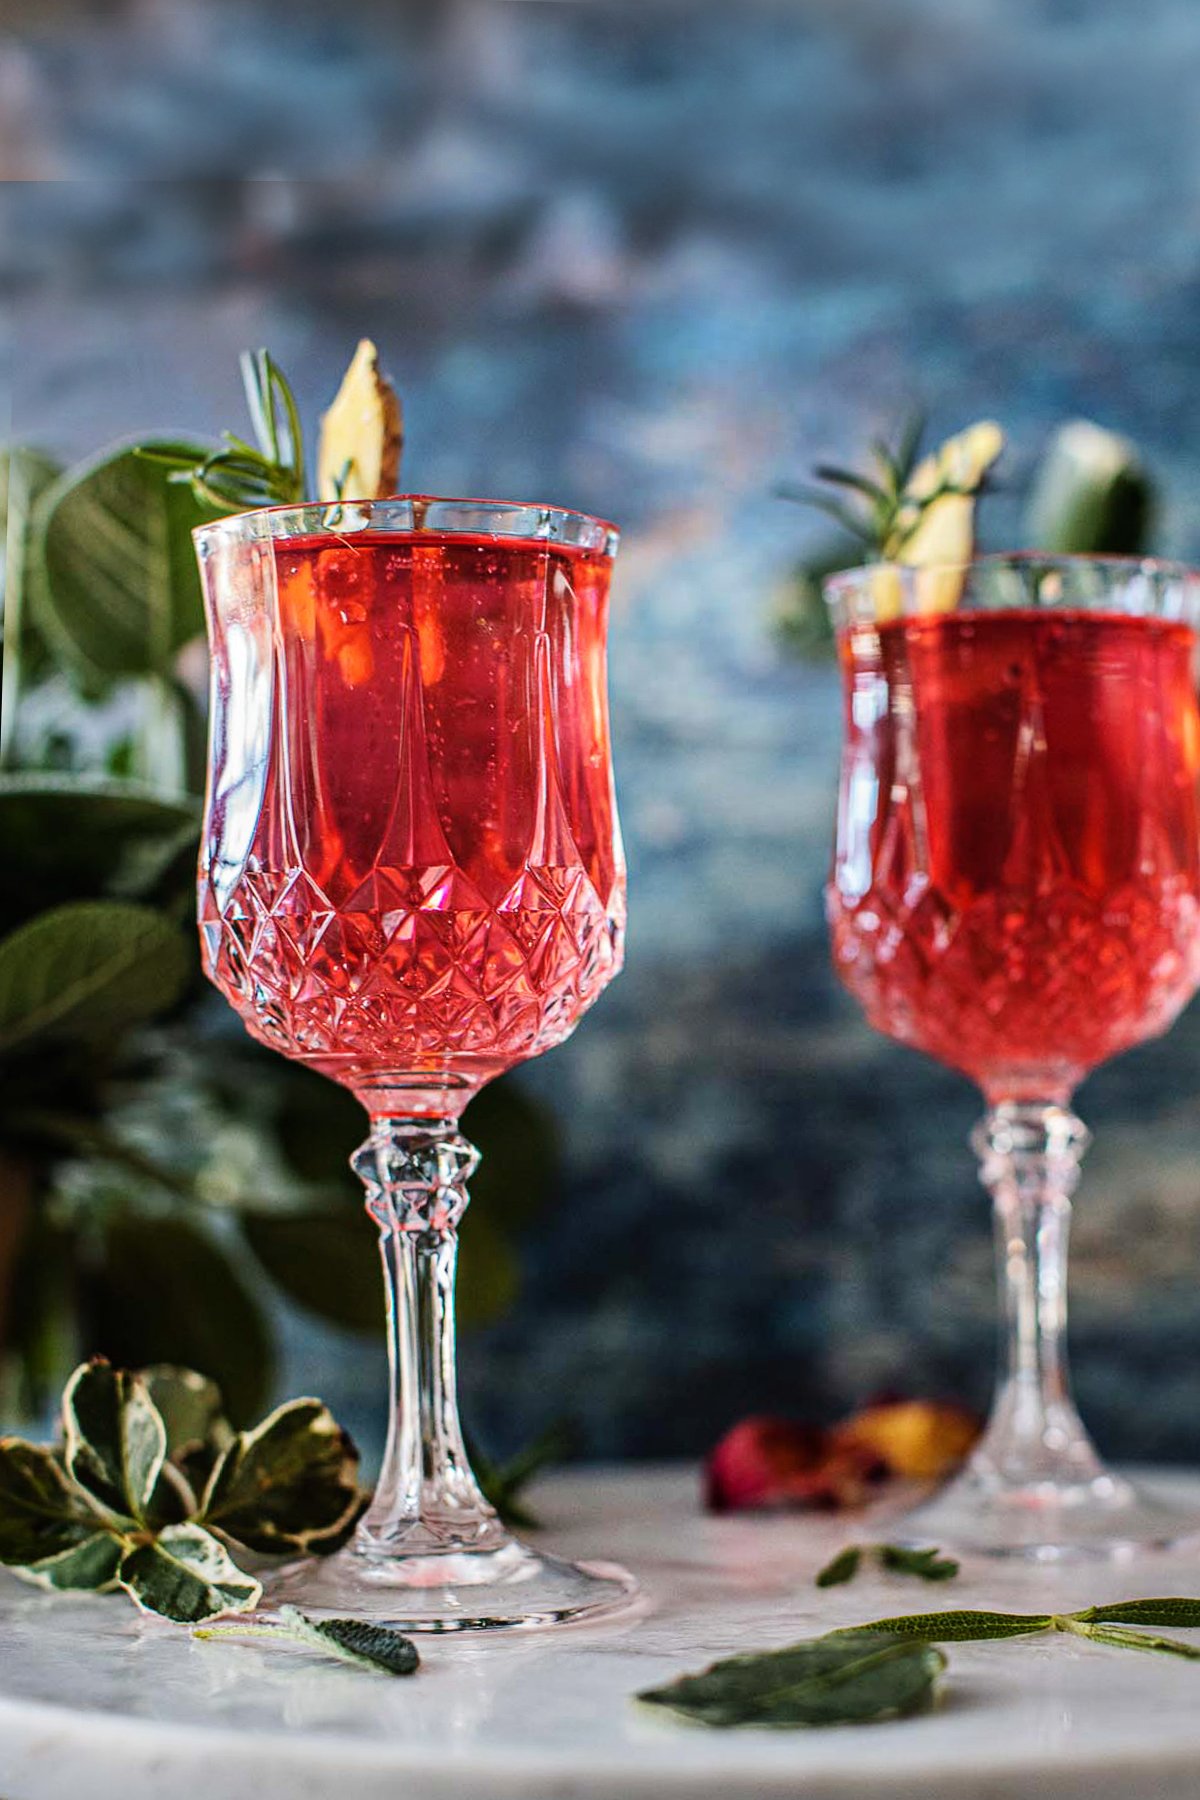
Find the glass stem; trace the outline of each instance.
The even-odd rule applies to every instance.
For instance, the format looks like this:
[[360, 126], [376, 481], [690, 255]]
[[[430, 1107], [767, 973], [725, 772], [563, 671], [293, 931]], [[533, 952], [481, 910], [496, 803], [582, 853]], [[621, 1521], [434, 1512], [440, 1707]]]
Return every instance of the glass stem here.
[[398, 1117], [374, 1118], [370, 1136], [351, 1159], [367, 1190], [367, 1209], [380, 1228], [387, 1309], [390, 1377], [390, 1422], [382, 1468], [372, 1503], [360, 1525], [356, 1547], [363, 1555], [484, 1549], [505, 1536], [472, 1473], [459, 1422], [456, 1392], [454, 1298], [458, 1224], [468, 1204], [466, 1182], [479, 1161], [477, 1150], [459, 1134], [456, 1120]]
[[1058, 1104], [1004, 1103], [992, 1107], [972, 1137], [981, 1162], [981, 1179], [993, 1197], [1002, 1320], [1000, 1383], [988, 1427], [972, 1459], [971, 1473], [989, 1483], [1009, 1489], [1067, 1488], [1094, 1481], [1103, 1470], [1071, 1397], [1066, 1356], [1067, 1258], [1071, 1200], [1090, 1133], [1072, 1111]]

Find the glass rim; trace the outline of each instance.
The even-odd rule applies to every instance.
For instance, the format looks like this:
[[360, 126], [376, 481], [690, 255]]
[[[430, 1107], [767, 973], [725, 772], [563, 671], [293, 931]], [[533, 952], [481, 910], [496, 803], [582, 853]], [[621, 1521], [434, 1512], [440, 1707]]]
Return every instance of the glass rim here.
[[826, 602], [832, 608], [866, 587], [881, 570], [890, 571], [909, 584], [919, 578], [968, 576], [971, 571], [1008, 568], [1017, 571], [1029, 569], [1050, 573], [1060, 570], [1086, 569], [1130, 577], [1138, 575], [1200, 584], [1200, 567], [1178, 559], [1099, 552], [1058, 552], [1034, 550], [987, 552], [971, 558], [938, 561], [925, 564], [907, 564], [885, 559], [837, 570], [822, 578], [821, 587]]
[[195, 528], [191, 534], [199, 551], [231, 538], [249, 541], [278, 540], [321, 534], [347, 538], [359, 530], [376, 529], [399, 536], [442, 535], [543, 543], [598, 553], [612, 560], [619, 546], [620, 530], [605, 518], [543, 503], [425, 494], [397, 494], [376, 499], [292, 502], [240, 511]]

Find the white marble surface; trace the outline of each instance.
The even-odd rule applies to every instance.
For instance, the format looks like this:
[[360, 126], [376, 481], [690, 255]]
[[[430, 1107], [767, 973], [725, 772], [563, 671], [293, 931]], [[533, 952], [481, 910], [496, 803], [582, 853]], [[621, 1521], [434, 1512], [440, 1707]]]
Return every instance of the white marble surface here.
[[[925, 1717], [868, 1727], [793, 1733], [715, 1733], [678, 1724], [632, 1705], [632, 1692], [733, 1650], [771, 1646], [836, 1625], [931, 1605], [988, 1605], [1021, 1611], [1163, 1592], [1200, 1594], [1200, 1547], [1114, 1567], [1078, 1566], [1058, 1574], [973, 1565], [952, 1587], [935, 1589], [879, 1574], [822, 1594], [811, 1585], [815, 1568], [864, 1523], [812, 1518], [706, 1518], [693, 1471], [574, 1473], [548, 1480], [538, 1494], [547, 1543], [570, 1554], [615, 1556], [641, 1575], [651, 1601], [646, 1616], [627, 1624], [482, 1642], [422, 1640], [423, 1671], [404, 1682], [323, 1663], [300, 1650], [193, 1641], [185, 1632], [141, 1619], [121, 1599], [44, 1597], [0, 1573], [0, 1795], [19, 1800], [333, 1800], [753, 1800], [799, 1794], [806, 1800], [862, 1800], [863, 1795], [944, 1800], [1194, 1800], [1200, 1793], [1200, 1665], [1107, 1650], [1065, 1638], [953, 1647], [940, 1707]], [[1162, 1483], [1200, 1513], [1200, 1477]]]

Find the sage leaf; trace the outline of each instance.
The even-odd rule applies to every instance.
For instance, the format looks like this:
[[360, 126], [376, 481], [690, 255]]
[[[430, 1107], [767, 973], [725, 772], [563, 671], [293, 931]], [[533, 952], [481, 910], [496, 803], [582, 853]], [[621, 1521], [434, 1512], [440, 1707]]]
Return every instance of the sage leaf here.
[[299, 1641], [354, 1665], [393, 1675], [411, 1675], [419, 1666], [419, 1655], [411, 1639], [384, 1625], [349, 1618], [311, 1619], [297, 1609], [285, 1606], [280, 1609], [279, 1617], [287, 1633]]
[[305, 1397], [280, 1406], [252, 1431], [239, 1433], [214, 1470], [202, 1502], [201, 1519], [252, 1549], [267, 1553], [316, 1550], [324, 1539], [343, 1532], [362, 1506], [357, 1482], [358, 1454], [353, 1443], [321, 1400]]
[[862, 1560], [862, 1549], [857, 1546], [849, 1546], [837, 1554], [820, 1570], [815, 1579], [815, 1585], [820, 1588], [826, 1588], [847, 1583], [857, 1574]]
[[167, 1440], [164, 1424], [140, 1375], [115, 1369], [100, 1358], [79, 1367], [69, 1380], [63, 1396], [66, 1467], [74, 1482], [111, 1514], [144, 1522], [165, 1460]]
[[861, 1631], [852, 1633], [835, 1632], [769, 1653], [739, 1656], [721, 1661], [700, 1673], [637, 1695], [643, 1703], [666, 1709], [686, 1719], [713, 1727], [762, 1726], [785, 1728], [868, 1722], [911, 1713], [929, 1702], [937, 1676], [945, 1668], [945, 1658], [932, 1644], [890, 1633]]
[[58, 1591], [108, 1591], [116, 1587], [119, 1569], [126, 1546], [121, 1537], [106, 1529], [94, 1529], [73, 1545], [54, 1554], [15, 1568], [13, 1572], [22, 1578], [42, 1587]]
[[929, 1581], [938, 1581], [953, 1578], [959, 1573], [960, 1565], [955, 1559], [942, 1557], [936, 1548], [917, 1549], [902, 1545], [882, 1544], [879, 1548], [879, 1557], [884, 1568], [890, 1571], [914, 1575]]
[[401, 1676], [414, 1674], [421, 1663], [415, 1644], [401, 1633], [384, 1625], [348, 1618], [314, 1620], [291, 1606], [284, 1606], [261, 1622], [199, 1627], [192, 1634], [201, 1639], [259, 1637], [294, 1642], [372, 1672]]
[[111, 901], [80, 901], [53, 908], [0, 940], [0, 1055], [39, 1038], [105, 1042], [130, 1025], [164, 1010], [178, 998], [188, 978], [189, 958], [182, 934], [161, 914], [147, 907]]
[[238, 1569], [224, 1544], [200, 1526], [192, 1523], [165, 1527], [154, 1539], [127, 1552], [119, 1565], [119, 1583], [142, 1610], [182, 1623], [197, 1623], [222, 1613], [250, 1611], [262, 1597], [261, 1583]]
[[1076, 1619], [1182, 1628], [1200, 1626], [1200, 1599], [1181, 1597], [1152, 1598], [1098, 1605], [1072, 1615]]
[[[35, 620], [60, 655], [90, 680], [170, 673], [178, 649], [203, 631], [203, 610], [191, 530], [213, 517], [187, 486], [171, 483], [167, 468], [125, 446], [69, 471], [42, 493], [35, 507], [29, 559], [29, 595]], [[156, 443], [142, 448], [201, 461], [206, 453], [198, 444]]]
[[864, 1555], [873, 1555], [887, 1571], [912, 1575], [930, 1581], [946, 1580], [957, 1575], [960, 1567], [958, 1561], [942, 1557], [936, 1548], [915, 1549], [905, 1546], [885, 1543], [868, 1547], [851, 1546], [841, 1552], [822, 1568], [815, 1579], [815, 1585], [822, 1588], [843, 1584], [853, 1579], [860, 1569]]
[[1015, 1614], [966, 1610], [948, 1610], [937, 1612], [895, 1616], [869, 1622], [861, 1626], [843, 1628], [843, 1635], [886, 1633], [919, 1638], [932, 1643], [1000, 1639], [1049, 1631], [1054, 1625], [1054, 1615]]
[[74, 1490], [53, 1451], [13, 1438], [0, 1439], [0, 1562], [9, 1566], [32, 1564], [70, 1550], [93, 1533], [97, 1525], [96, 1514]]

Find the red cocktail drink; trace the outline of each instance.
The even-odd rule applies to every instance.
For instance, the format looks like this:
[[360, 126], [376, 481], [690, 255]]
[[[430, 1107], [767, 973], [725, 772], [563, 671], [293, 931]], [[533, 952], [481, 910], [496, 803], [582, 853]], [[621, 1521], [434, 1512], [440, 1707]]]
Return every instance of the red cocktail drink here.
[[1195, 787], [1200, 760], [1193, 629], [1178, 621], [1077, 611], [1013, 610], [898, 619], [845, 632], [840, 645], [847, 695], [842, 820], [830, 905], [835, 964], [875, 1026], [964, 1071], [996, 1100], [1068, 1098], [1079, 1079], [1100, 1061], [1166, 1027], [1192, 992], [1200, 878]]
[[460, 1111], [484, 1082], [563, 1039], [621, 965], [625, 876], [613, 795], [605, 675], [608, 586], [617, 533], [601, 521], [547, 507], [413, 497], [272, 509], [239, 515], [197, 533], [213, 653], [210, 769], [198, 911], [206, 969], [259, 1040], [352, 1088], [371, 1115], [370, 1135], [352, 1159], [382, 1237], [392, 1387], [390, 1429], [378, 1486], [350, 1547], [282, 1578], [275, 1591], [313, 1612], [371, 1618], [411, 1631], [493, 1630], [604, 1616], [627, 1606], [634, 1583], [616, 1567], [565, 1563], [514, 1540], [478, 1488], [460, 1430], [455, 1395], [453, 1292], [457, 1232], [477, 1154], [456, 1127]]
[[[277, 601], [273, 630], [277, 695], [255, 780], [260, 793], [249, 839], [228, 850], [228, 816], [218, 787], [210, 817], [200, 914], [207, 969], [258, 1038], [355, 1089], [373, 1112], [387, 1111], [405, 1089], [417, 1111], [458, 1112], [471, 1090], [513, 1064], [562, 1040], [620, 965], [625, 890], [612, 791], [604, 674], [610, 556], [587, 548], [428, 531], [405, 537], [369, 530], [282, 538], [254, 547]], [[219, 609], [214, 629], [218, 731], [232, 703], [228, 609]]]
[[1068, 1105], [1077, 1082], [1104, 1059], [1166, 1029], [1200, 979], [1200, 715], [1195, 697], [1200, 578], [1174, 564], [1030, 556], [927, 569], [879, 565], [833, 577], [827, 588], [835, 612], [845, 695], [844, 747], [836, 851], [828, 901], [836, 968], [876, 1027], [964, 1072], [980, 1085], [990, 1108], [973, 1139], [994, 1204], [1007, 1345], [992, 1420], [965, 1473], [909, 1520], [913, 1537], [980, 1551], [1041, 1556], [1110, 1553], [1170, 1540], [1193, 1528], [1103, 1468], [1072, 1403], [1065, 1365], [1066, 1245], [1070, 1204], [1088, 1134]]

